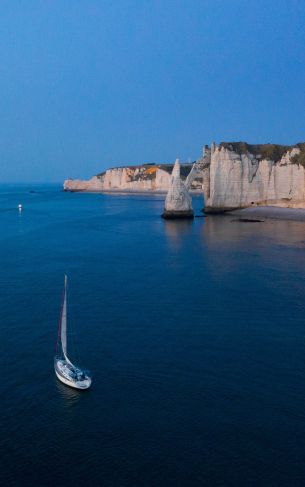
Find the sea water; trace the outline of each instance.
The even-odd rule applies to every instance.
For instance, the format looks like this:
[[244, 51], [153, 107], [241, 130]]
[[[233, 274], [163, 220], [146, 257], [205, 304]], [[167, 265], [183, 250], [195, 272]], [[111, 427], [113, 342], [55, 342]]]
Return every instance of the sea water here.
[[[305, 485], [305, 223], [274, 220], [253, 223], [241, 222], [230, 216], [201, 217], [202, 198], [193, 198], [197, 217], [192, 221], [165, 221], [161, 219], [164, 196], [63, 193], [58, 186], [2, 186], [0, 193], [0, 248], [1, 438], [1, 485], [189, 486], [194, 485], [257, 486]], [[53, 362], [64, 273], [68, 274], [68, 355], [74, 362], [92, 371], [93, 387], [85, 393], [70, 389], [55, 379]]]

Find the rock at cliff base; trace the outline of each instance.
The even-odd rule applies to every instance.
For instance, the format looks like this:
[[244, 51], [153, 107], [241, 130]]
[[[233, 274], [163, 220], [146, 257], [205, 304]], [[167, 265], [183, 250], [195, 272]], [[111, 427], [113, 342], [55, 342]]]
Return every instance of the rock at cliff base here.
[[170, 187], [165, 200], [165, 207], [163, 212], [162, 217], [166, 219], [190, 219], [194, 218], [194, 214], [192, 206], [192, 202], [191, 197], [188, 192], [184, 183], [181, 179], [180, 174], [180, 163], [177, 158], [171, 176]]

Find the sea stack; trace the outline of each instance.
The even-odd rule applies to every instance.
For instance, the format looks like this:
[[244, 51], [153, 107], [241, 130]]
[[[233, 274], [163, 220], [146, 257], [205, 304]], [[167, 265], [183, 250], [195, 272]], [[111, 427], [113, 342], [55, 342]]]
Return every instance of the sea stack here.
[[194, 215], [191, 198], [184, 183], [181, 179], [180, 174], [180, 164], [179, 159], [176, 159], [172, 172], [169, 190], [166, 197], [165, 202], [165, 207], [163, 212], [162, 217], [166, 219], [193, 219]]

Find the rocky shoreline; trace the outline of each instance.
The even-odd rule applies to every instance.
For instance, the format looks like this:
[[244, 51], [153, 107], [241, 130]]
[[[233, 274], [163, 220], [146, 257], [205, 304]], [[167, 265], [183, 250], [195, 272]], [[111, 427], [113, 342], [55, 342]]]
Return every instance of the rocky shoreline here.
[[260, 206], [260, 207], [240, 209], [225, 213], [227, 214], [225, 215], [243, 218], [260, 219], [268, 219], [289, 220], [303, 222], [305, 222], [305, 208], [288, 208], [272, 206]]

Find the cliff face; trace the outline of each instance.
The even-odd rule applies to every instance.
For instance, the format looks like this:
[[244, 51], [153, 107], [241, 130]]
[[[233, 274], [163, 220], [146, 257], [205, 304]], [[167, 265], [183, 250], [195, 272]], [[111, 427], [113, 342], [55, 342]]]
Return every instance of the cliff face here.
[[241, 208], [256, 205], [272, 205], [288, 207], [305, 207], [305, 174], [302, 162], [304, 144], [299, 144], [295, 146], [276, 146], [269, 144], [257, 146], [251, 146], [244, 143], [223, 143], [219, 145], [212, 144], [209, 168], [205, 169], [203, 188], [205, 199], [205, 212], [225, 211], [231, 209]]
[[[130, 191], [162, 191], [166, 192], [169, 189], [171, 177], [171, 171], [174, 165], [155, 165], [151, 164], [138, 166], [121, 167], [109, 169], [105, 172], [93, 177], [89, 180], [79, 180], [69, 179], [64, 182], [64, 190], [71, 191], [111, 191], [115, 190]], [[201, 189], [202, 185], [200, 179], [196, 179], [193, 184], [192, 189]], [[186, 164], [183, 166], [184, 178], [187, 176], [191, 169], [191, 165]]]
[[95, 176], [88, 180], [72, 179], [68, 179], [64, 181], [64, 185], [63, 186], [65, 191], [102, 191], [103, 187], [102, 189], [101, 180], [96, 176]]
[[166, 190], [168, 187], [170, 179], [170, 174], [156, 166], [136, 166], [134, 167], [129, 167], [109, 169], [99, 177], [104, 190], [121, 189], [137, 191], [154, 190]]
[[[297, 208], [305, 208], [305, 143], [289, 146], [268, 144], [258, 145], [251, 145], [244, 142], [212, 144], [211, 149], [206, 146], [203, 157], [198, 160], [191, 172], [192, 164], [181, 164], [181, 178], [185, 183], [187, 189], [203, 190], [205, 201], [205, 212], [218, 212], [258, 205], [270, 205]], [[113, 168], [88, 180], [65, 180], [64, 189], [70, 191], [157, 191], [168, 192], [171, 180], [172, 164], [143, 164], [145, 165]]]

